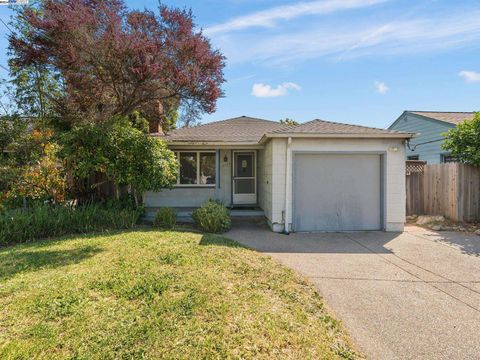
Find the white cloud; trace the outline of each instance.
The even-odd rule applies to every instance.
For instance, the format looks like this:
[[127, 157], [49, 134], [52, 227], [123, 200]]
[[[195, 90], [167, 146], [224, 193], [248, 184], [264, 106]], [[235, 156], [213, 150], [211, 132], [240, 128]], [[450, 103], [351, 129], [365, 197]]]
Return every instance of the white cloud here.
[[448, 16], [440, 15], [413, 18], [408, 20], [388, 21], [374, 23], [367, 21], [339, 22], [333, 27], [328, 24], [318, 23], [308, 26], [298, 27], [291, 31], [286, 31], [279, 29], [273, 34], [269, 33], [251, 34], [237, 33], [222, 35], [214, 40], [226, 55], [230, 63], [251, 62], [262, 62], [269, 65], [282, 65], [293, 62], [316, 58], [326, 57], [340, 61], [365, 56], [374, 56], [420, 54], [450, 50], [480, 43], [480, 11], [462, 10]]
[[386, 94], [389, 90], [389, 87], [383, 82], [375, 81], [374, 83], [375, 89], [378, 93], [382, 94]]
[[464, 70], [459, 72], [459, 76], [463, 77], [464, 78], [466, 82], [480, 82], [480, 73], [474, 71], [470, 71]]
[[205, 33], [210, 36], [221, 33], [225, 33], [255, 27], [261, 27], [266, 28], [275, 26], [278, 20], [290, 20], [299, 17], [309, 15], [315, 15], [331, 13], [339, 11], [370, 6], [385, 2], [390, 0], [322, 0], [320, 1], [301, 2], [290, 5], [279, 6], [235, 18], [222, 24], [214, 25], [205, 29]]
[[294, 90], [298, 91], [301, 90], [301, 86], [291, 82], [287, 82], [277, 86], [276, 88], [272, 88], [269, 84], [257, 83], [253, 85], [251, 94], [256, 97], [263, 98], [275, 97], [284, 96], [287, 94], [288, 90]]

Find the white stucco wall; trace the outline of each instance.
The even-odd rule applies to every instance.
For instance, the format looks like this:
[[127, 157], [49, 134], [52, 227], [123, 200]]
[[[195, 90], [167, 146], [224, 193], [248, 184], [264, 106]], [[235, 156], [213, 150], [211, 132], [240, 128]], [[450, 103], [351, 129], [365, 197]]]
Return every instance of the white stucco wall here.
[[284, 223], [285, 198], [286, 160], [286, 149], [287, 139], [275, 139], [271, 141], [272, 145], [272, 203], [271, 218], [267, 220], [271, 223], [272, 230], [278, 232], [283, 231]]
[[269, 142], [265, 147], [265, 148], [258, 151], [258, 159], [257, 163], [258, 173], [258, 201], [259, 205], [264, 211], [265, 215], [267, 219], [271, 219], [272, 215], [272, 147], [273, 149], [272, 142]]
[[[386, 231], [402, 231], [404, 226], [406, 193], [405, 188], [405, 153], [403, 140], [399, 139], [306, 139], [292, 138], [289, 151], [294, 152], [367, 152], [382, 153], [385, 159], [384, 180], [384, 225]], [[290, 181], [288, 200], [286, 202], [286, 179], [287, 139], [270, 139], [273, 148], [272, 161], [273, 167], [272, 184], [272, 214], [268, 219], [274, 231], [283, 231], [285, 210], [288, 206], [286, 222], [292, 224], [292, 204], [291, 199], [292, 181]], [[397, 148], [396, 152], [390, 148]]]

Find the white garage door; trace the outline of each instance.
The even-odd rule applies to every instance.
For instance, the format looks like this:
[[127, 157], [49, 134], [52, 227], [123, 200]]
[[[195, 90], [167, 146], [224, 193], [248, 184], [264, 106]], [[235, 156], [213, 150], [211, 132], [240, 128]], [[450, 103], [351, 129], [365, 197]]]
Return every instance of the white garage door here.
[[382, 195], [381, 156], [368, 154], [327, 154], [310, 153], [306, 154], [296, 154], [294, 158], [293, 209], [293, 231], [341, 231], [364, 230], [380, 230], [382, 226], [382, 212], [381, 199]]

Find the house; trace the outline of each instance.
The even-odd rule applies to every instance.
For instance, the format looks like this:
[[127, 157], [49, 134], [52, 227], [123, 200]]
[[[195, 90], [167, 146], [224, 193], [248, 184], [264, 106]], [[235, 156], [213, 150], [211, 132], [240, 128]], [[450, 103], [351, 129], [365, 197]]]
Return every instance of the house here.
[[441, 145], [444, 139], [442, 134], [455, 127], [460, 123], [466, 120], [471, 120], [474, 116], [474, 112], [437, 112], [415, 111], [405, 111], [388, 129], [416, 133], [418, 134], [410, 143], [406, 150], [407, 160], [422, 160], [431, 164], [457, 161], [448, 152], [442, 149]]
[[151, 210], [164, 206], [179, 208], [196, 208], [212, 197], [233, 208], [259, 208], [274, 232], [371, 230], [402, 231], [405, 218], [405, 141], [413, 136], [409, 133], [315, 120], [296, 126], [290, 126], [276, 122], [242, 116], [238, 118], [209, 123], [195, 127], [177, 129], [167, 134], [158, 134], [177, 155], [180, 165], [180, 173], [177, 184], [173, 189], [143, 194], [146, 208]]

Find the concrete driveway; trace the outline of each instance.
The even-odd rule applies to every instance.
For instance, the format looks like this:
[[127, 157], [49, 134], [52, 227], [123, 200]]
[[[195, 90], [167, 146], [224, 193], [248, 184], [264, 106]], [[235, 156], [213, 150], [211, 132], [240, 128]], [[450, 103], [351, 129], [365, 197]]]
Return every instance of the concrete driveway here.
[[455, 233], [437, 233], [412, 226], [403, 233], [366, 232], [299, 234], [286, 235], [271, 233], [263, 223], [243, 222], [234, 226], [227, 236], [267, 254], [293, 269], [306, 275], [316, 286], [328, 305], [343, 322], [358, 346], [370, 359], [480, 359], [480, 236]]

